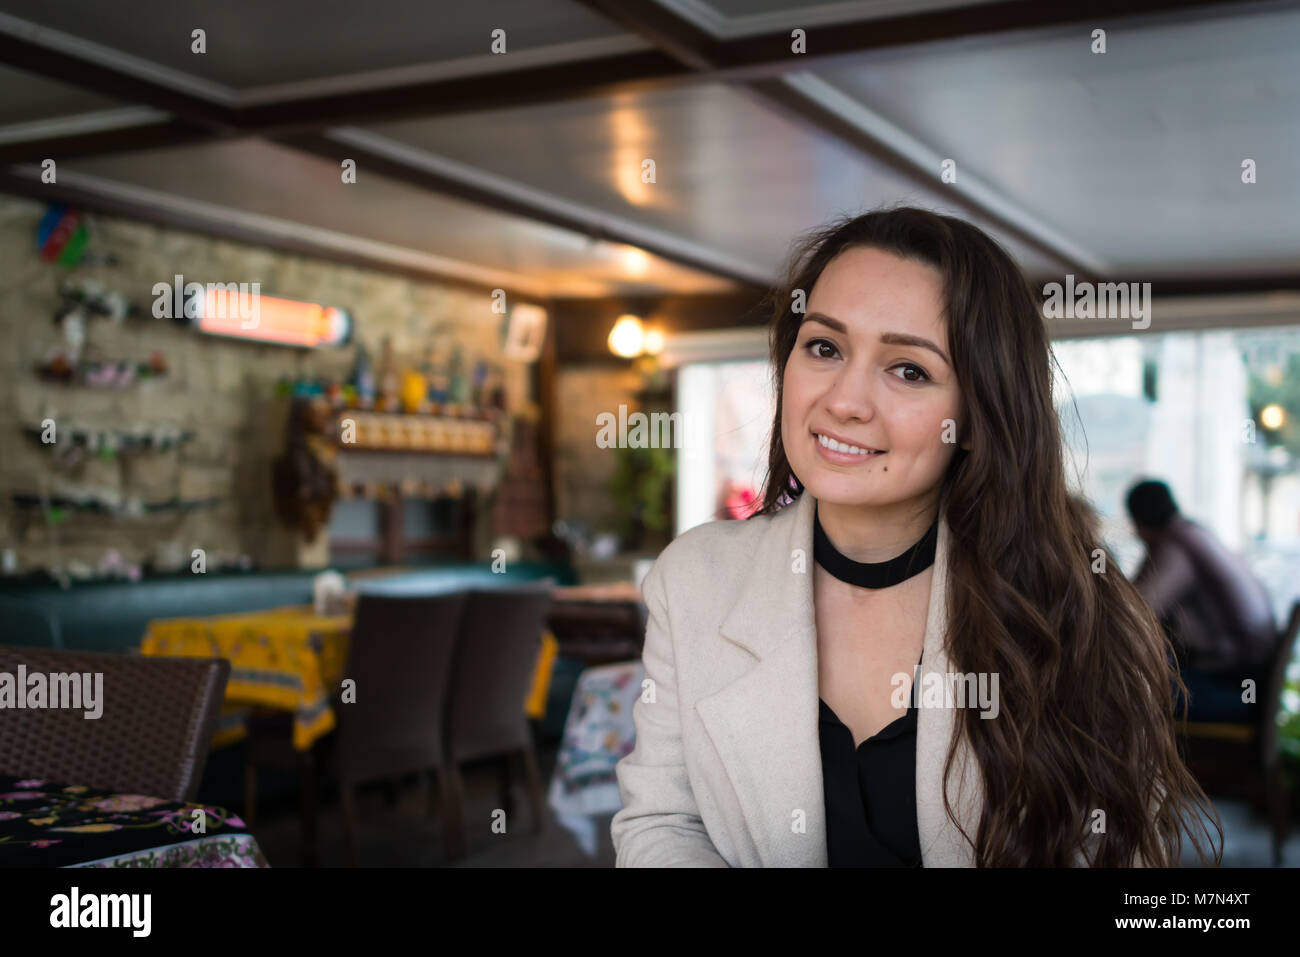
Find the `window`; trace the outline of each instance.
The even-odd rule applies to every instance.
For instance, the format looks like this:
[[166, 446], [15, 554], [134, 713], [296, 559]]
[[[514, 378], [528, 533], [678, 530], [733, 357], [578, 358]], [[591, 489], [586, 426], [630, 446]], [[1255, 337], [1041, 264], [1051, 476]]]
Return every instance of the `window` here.
[[1300, 492], [1300, 326], [1268, 329], [1217, 330], [1054, 341], [1053, 348], [1059, 367], [1054, 393], [1067, 447], [1067, 472], [1074, 488], [1092, 502], [1102, 517], [1104, 536], [1128, 575], [1134, 573], [1143, 553], [1134, 534], [1123, 502], [1128, 488], [1142, 476], [1166, 481], [1184, 513], [1212, 529], [1229, 548], [1242, 552], [1269, 589], [1281, 624], [1300, 593]]

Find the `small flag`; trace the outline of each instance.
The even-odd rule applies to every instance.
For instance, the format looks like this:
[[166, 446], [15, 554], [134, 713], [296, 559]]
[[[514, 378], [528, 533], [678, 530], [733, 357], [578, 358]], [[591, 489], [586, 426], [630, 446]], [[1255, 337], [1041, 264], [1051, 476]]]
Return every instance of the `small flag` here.
[[61, 204], [51, 204], [38, 227], [38, 245], [42, 259], [69, 267], [75, 266], [82, 259], [87, 239], [87, 232], [78, 213]]

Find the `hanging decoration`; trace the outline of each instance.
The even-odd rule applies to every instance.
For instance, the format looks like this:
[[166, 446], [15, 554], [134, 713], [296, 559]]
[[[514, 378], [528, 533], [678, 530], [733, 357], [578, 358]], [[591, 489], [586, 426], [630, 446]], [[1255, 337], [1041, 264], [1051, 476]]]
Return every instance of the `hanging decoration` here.
[[319, 398], [297, 397], [292, 400], [286, 425], [284, 453], [272, 462], [272, 483], [276, 512], [286, 525], [301, 532], [305, 541], [312, 542], [328, 522], [334, 500], [337, 496], [338, 473], [334, 463], [336, 450], [330, 431], [332, 419], [328, 405]]

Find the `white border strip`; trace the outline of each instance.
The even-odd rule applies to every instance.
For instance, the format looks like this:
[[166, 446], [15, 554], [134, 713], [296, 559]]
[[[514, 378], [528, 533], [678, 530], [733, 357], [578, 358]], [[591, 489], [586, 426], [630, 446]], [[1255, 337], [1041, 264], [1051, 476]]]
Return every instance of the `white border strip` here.
[[65, 136], [71, 136], [163, 122], [171, 117], [167, 112], [145, 107], [125, 107], [0, 126], [0, 144], [11, 144]]

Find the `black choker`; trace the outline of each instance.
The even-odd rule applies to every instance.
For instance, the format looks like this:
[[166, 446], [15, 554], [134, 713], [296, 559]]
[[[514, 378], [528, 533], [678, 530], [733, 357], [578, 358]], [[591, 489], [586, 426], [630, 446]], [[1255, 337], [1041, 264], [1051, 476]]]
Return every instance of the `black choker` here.
[[849, 584], [872, 589], [884, 588], [901, 583], [931, 566], [935, 560], [938, 526], [938, 519], [919, 541], [895, 558], [877, 563], [865, 563], [854, 561], [838, 551], [825, 534], [815, 511], [814, 516], [814, 560], [836, 578]]

